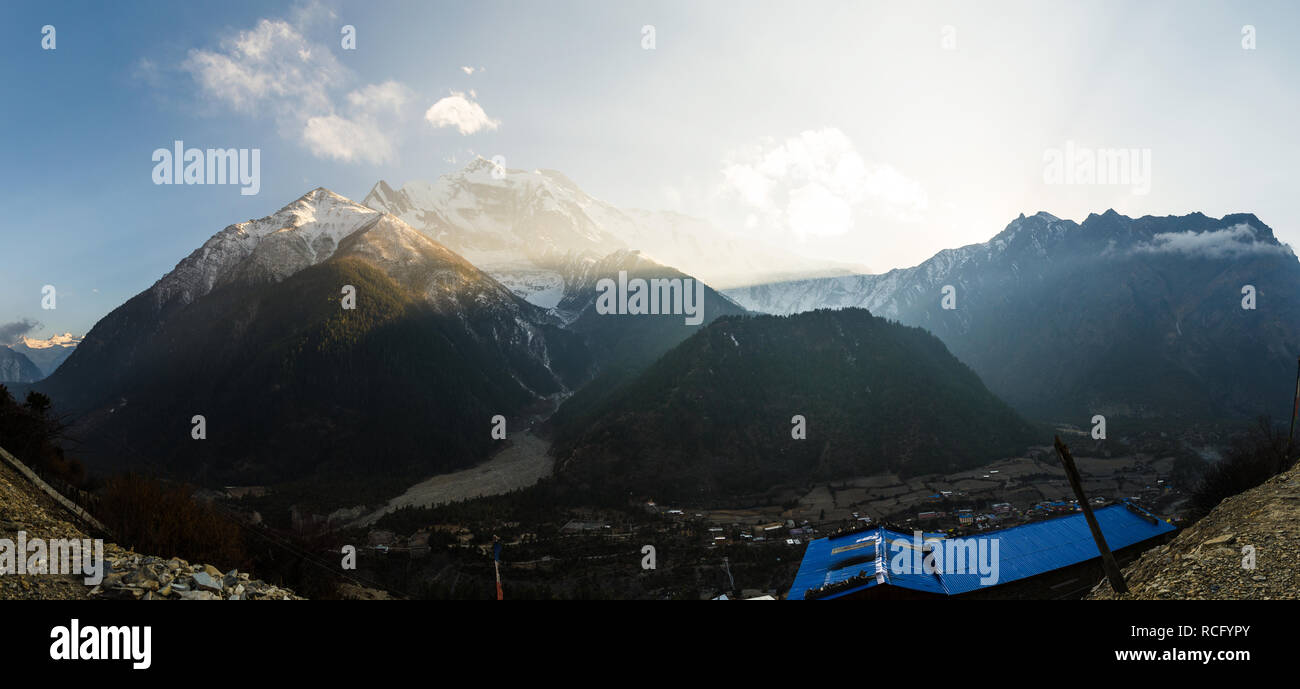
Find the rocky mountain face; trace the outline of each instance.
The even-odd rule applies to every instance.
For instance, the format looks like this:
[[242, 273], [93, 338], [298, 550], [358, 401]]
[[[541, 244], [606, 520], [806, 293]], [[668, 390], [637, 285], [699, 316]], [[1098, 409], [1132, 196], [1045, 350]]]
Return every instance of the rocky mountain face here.
[[[1020, 451], [1033, 440], [1033, 428], [987, 390], [972, 371], [951, 355], [939, 340], [922, 330], [893, 323], [860, 309], [815, 311], [791, 316], [723, 317], [691, 336], [627, 384], [584, 412], [558, 420], [555, 449], [558, 477], [578, 490], [613, 495], [642, 494], [660, 498], [691, 501], [760, 494], [780, 486], [888, 471], [918, 473], [959, 470]], [[796, 417], [802, 417], [804, 437], [797, 437]]]
[[[226, 227], [155, 284], [103, 318], [58, 371], [38, 387], [81, 418], [75, 430], [87, 461], [105, 468], [144, 466], [162, 475], [242, 483], [310, 482], [324, 493], [352, 492], [351, 505], [431, 474], [475, 463], [492, 451], [491, 420], [496, 414], [515, 420], [536, 412], [591, 377], [591, 362], [582, 339], [453, 252], [394, 217], [356, 204], [325, 189], [316, 189], [270, 217]], [[204, 416], [207, 437], [196, 439], [196, 416]], [[356, 308], [344, 308], [351, 287]]]
[[6, 382], [21, 383], [35, 382], [44, 377], [41, 371], [30, 359], [20, 352], [5, 346], [0, 346], [0, 383]]
[[752, 311], [785, 314], [816, 308], [863, 307], [880, 316], [931, 330], [994, 391], [1031, 418], [1086, 425], [1093, 414], [1166, 422], [1230, 418], [1268, 412], [1278, 417], [1288, 413], [1296, 356], [1300, 349], [1300, 265], [1290, 247], [1279, 243], [1270, 228], [1253, 215], [1128, 218], [1112, 211], [1076, 223], [1043, 213], [1016, 219], [989, 242], [943, 251], [918, 266], [881, 274], [785, 282], [723, 291]]
[[82, 339], [70, 333], [56, 334], [47, 339], [41, 339], [21, 337], [18, 342], [9, 347], [24, 355], [40, 369], [41, 377], [45, 377], [53, 373], [58, 367], [75, 349]]
[[755, 279], [773, 280], [820, 275], [844, 275], [862, 267], [809, 260], [721, 230], [705, 221], [674, 213], [621, 209], [592, 197], [561, 173], [550, 169], [529, 171], [500, 167], [479, 157], [463, 169], [432, 182], [408, 182], [397, 190], [380, 180], [363, 201], [366, 206], [392, 214], [460, 254], [532, 302], [547, 308], [557, 305], [575, 276], [569, 270], [619, 250], [637, 250], [646, 258], [697, 277], [714, 286], [749, 284]]

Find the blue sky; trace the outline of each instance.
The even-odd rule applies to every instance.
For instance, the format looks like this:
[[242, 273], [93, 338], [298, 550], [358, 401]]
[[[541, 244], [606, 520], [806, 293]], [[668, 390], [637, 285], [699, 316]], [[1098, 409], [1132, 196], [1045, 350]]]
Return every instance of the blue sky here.
[[[0, 85], [5, 109], [0, 114], [0, 324], [27, 318], [41, 323], [32, 335], [86, 331], [100, 317], [149, 285], [224, 225], [270, 214], [317, 185], [360, 200], [377, 180], [431, 179], [462, 166], [474, 154], [504, 156], [509, 167], [559, 169], [590, 193], [618, 205], [679, 210], [807, 255], [856, 261], [880, 270], [915, 264], [943, 248], [986, 240], [1019, 214], [1043, 210], [1076, 220], [1111, 207], [1127, 215], [1254, 212], [1293, 245], [1300, 240], [1300, 202], [1294, 188], [1300, 102], [1300, 11], [1293, 2], [973, 3], [718, 2], [300, 3], [5, 3], [0, 12]], [[154, 185], [152, 152], [179, 139], [189, 146], [261, 149], [261, 192], [244, 197], [235, 186]], [[1150, 190], [1139, 195], [1131, 185], [1051, 185], [1044, 182], [1044, 154], [1068, 145], [1150, 151]], [[40, 309], [41, 287], [58, 288], [58, 309]], [[356, 50], [342, 50], [340, 27], [356, 26]], [[55, 26], [56, 50], [41, 50], [44, 25]], [[644, 25], [655, 26], [654, 50], [643, 49]], [[1242, 47], [1245, 25], [1254, 26], [1255, 49]]]

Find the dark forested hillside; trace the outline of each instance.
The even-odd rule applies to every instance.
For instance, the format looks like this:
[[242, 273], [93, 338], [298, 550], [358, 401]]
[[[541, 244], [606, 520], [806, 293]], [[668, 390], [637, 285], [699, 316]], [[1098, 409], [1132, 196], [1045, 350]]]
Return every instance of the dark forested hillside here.
[[[775, 485], [892, 470], [907, 473], [946, 471], [971, 466], [1020, 450], [1032, 440], [1031, 427], [985, 388], [979, 378], [928, 332], [879, 319], [861, 308], [838, 311], [815, 311], [792, 316], [723, 317], [688, 339], [604, 402], [557, 425], [556, 448], [560, 478], [568, 484], [602, 492], [624, 490], [680, 499], [765, 491]], [[793, 416], [806, 418], [806, 440], [792, 438]]]
[[569, 329], [582, 335], [591, 353], [594, 367], [598, 372], [592, 383], [577, 390], [559, 410], [552, 422], [561, 427], [577, 416], [587, 413], [665, 353], [719, 317], [746, 314], [745, 310], [707, 285], [702, 285], [703, 303], [700, 312], [702, 323], [688, 324], [682, 314], [666, 313], [650, 315], [600, 314], [595, 307], [597, 280], [604, 278], [616, 279], [620, 271], [625, 271], [629, 279], [677, 279], [685, 281], [694, 279], [673, 268], [660, 265], [632, 251], [619, 251], [589, 265], [557, 307], [557, 311], [571, 318]]

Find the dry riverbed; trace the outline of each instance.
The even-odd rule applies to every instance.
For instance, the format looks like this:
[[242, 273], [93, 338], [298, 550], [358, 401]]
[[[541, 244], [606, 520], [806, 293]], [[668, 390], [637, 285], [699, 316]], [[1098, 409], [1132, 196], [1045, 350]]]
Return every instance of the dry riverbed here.
[[553, 473], [553, 458], [548, 455], [549, 444], [528, 431], [514, 436], [507, 447], [486, 462], [469, 469], [435, 476], [411, 487], [403, 494], [389, 501], [385, 506], [358, 519], [350, 526], [369, 526], [386, 514], [405, 506], [427, 507], [479, 497], [502, 494], [513, 490], [530, 486]]

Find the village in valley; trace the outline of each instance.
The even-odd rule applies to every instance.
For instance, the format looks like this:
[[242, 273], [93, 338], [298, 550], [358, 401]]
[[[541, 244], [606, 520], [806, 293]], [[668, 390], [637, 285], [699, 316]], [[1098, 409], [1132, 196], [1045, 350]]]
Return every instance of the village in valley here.
[[[800, 489], [787, 488], [741, 503], [718, 506], [669, 504], [648, 496], [630, 498], [624, 506], [532, 511], [510, 504], [510, 494], [437, 507], [400, 509], [368, 527], [337, 530], [324, 519], [295, 519], [294, 531], [332, 543], [342, 537], [360, 543], [362, 569], [399, 592], [440, 597], [488, 595], [493, 539], [504, 545], [502, 576], [517, 595], [544, 597], [590, 596], [709, 599], [724, 595], [751, 597], [785, 595], [808, 542], [836, 533], [879, 526], [903, 533], [918, 531], [950, 537], [970, 536], [1079, 513], [1080, 508], [1053, 447], [1031, 446], [1023, 456], [1007, 458], [957, 473], [903, 477], [893, 473], [824, 482]], [[1128, 502], [1176, 526], [1194, 474], [1184, 475], [1185, 458], [1201, 439], [1185, 434], [1176, 440], [1160, 433], [1143, 434], [1124, 444], [1092, 441], [1084, 431], [1057, 429], [1077, 447], [1076, 463], [1093, 509]], [[654, 549], [647, 567], [646, 545]]]

